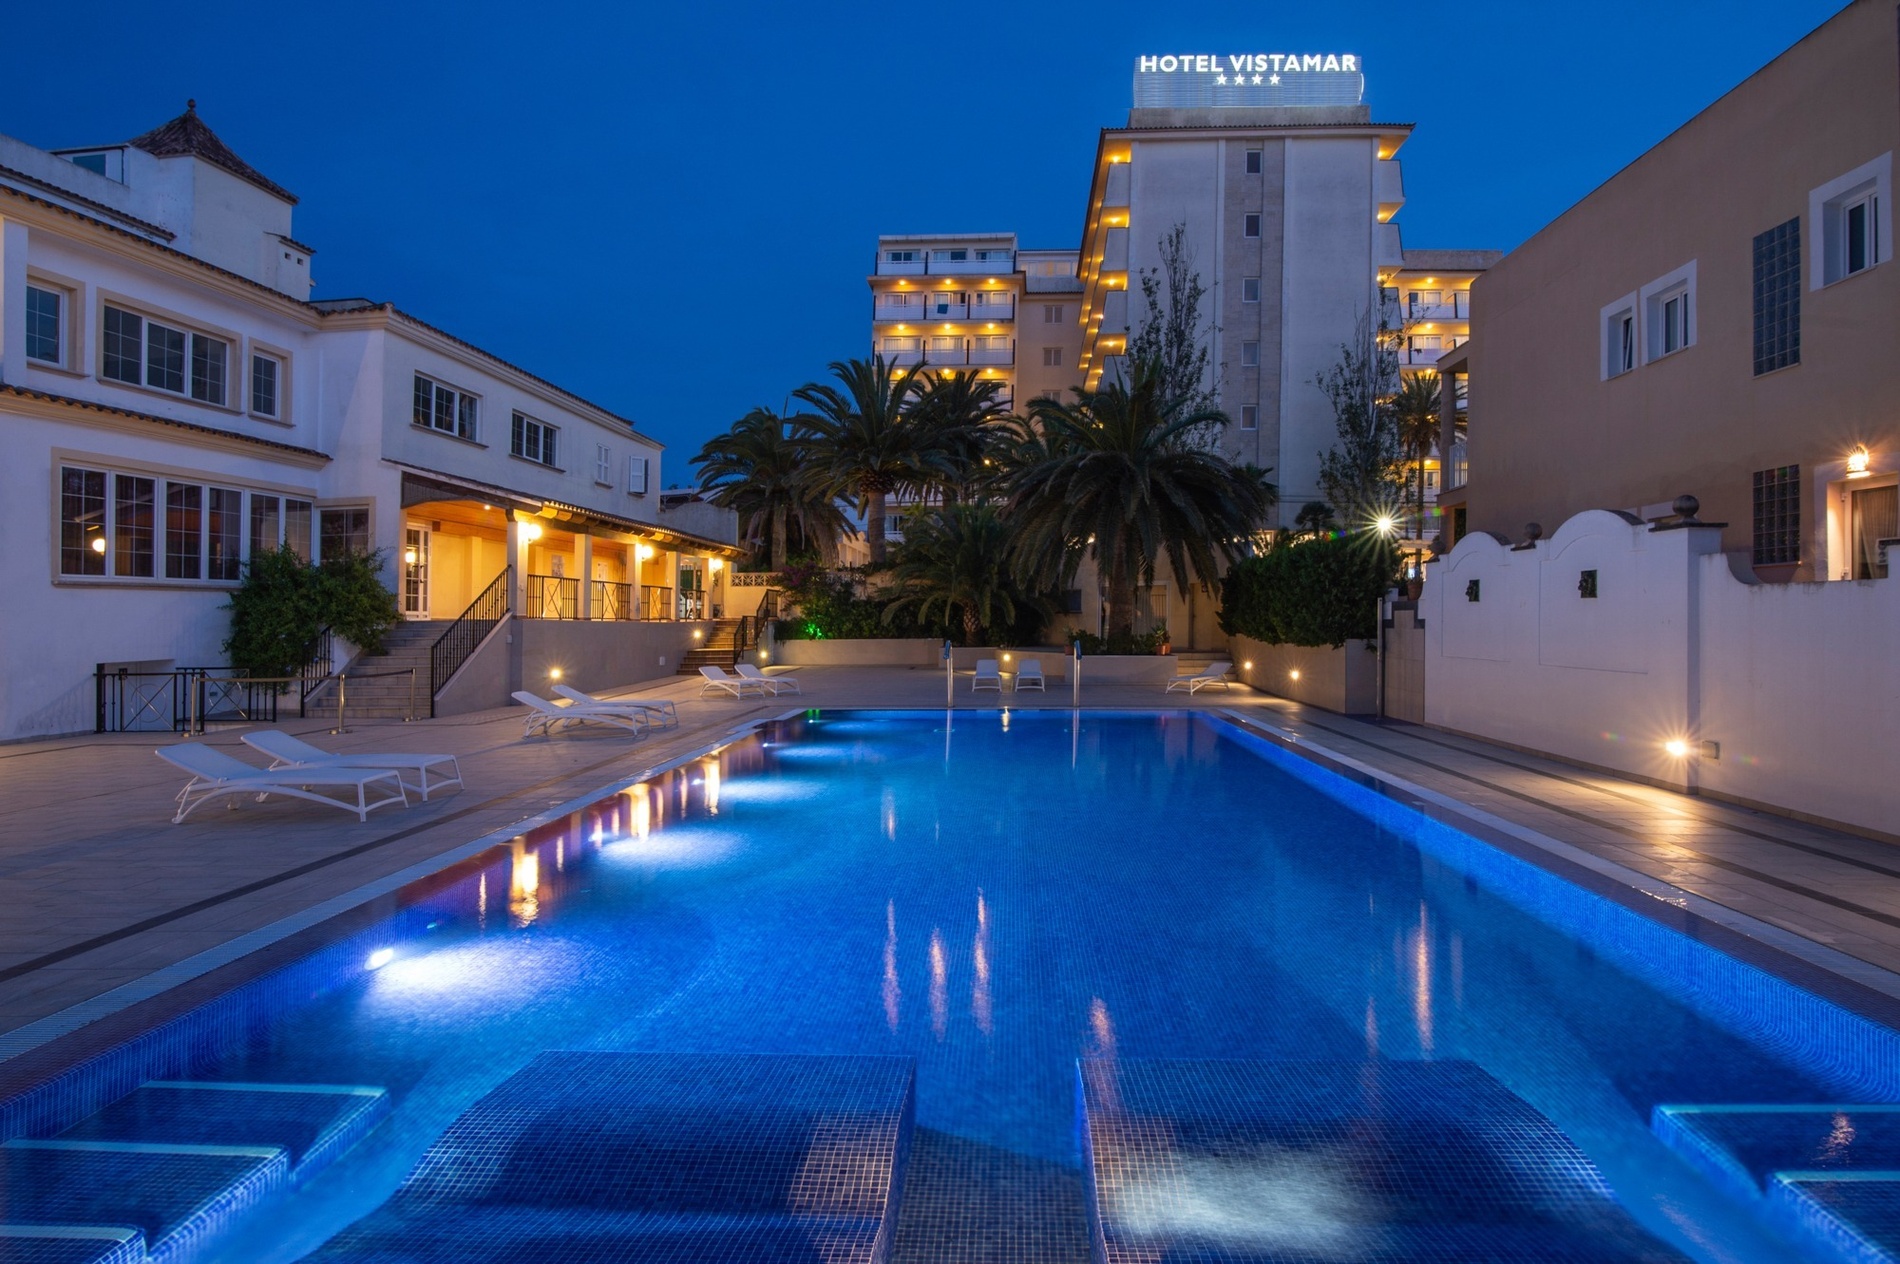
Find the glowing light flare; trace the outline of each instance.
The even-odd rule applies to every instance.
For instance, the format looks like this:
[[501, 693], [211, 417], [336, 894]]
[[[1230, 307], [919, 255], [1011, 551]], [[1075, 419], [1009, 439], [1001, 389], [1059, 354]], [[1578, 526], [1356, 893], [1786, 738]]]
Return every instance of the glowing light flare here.
[[1294, 681], [1298, 681], [1301, 677], [1301, 673], [1299, 669], [1289, 669], [1289, 678]]
[[973, 982], [971, 1011], [973, 1019], [981, 1032], [986, 1036], [992, 1035], [993, 1025], [989, 954], [989, 923], [984, 895], [979, 887], [977, 894], [977, 929], [973, 944]]
[[888, 1029], [895, 1033], [899, 1026], [900, 1018], [901, 991], [897, 973], [897, 936], [895, 927], [894, 902], [887, 900], [887, 936], [885, 941], [883, 963], [882, 998]]
[[511, 858], [510, 877], [509, 911], [517, 927], [527, 927], [537, 919], [540, 909], [539, 853], [518, 843]]
[[1419, 907], [1419, 923], [1412, 935], [1413, 1006], [1414, 1019], [1420, 1051], [1428, 1056], [1432, 1053], [1434, 1042], [1434, 1026], [1430, 932], [1426, 904], [1421, 900]]
[[365, 963], [368, 970], [378, 970], [393, 961], [396, 953], [393, 948], [386, 947], [377, 949], [370, 954]]
[[1690, 752], [1690, 747], [1687, 741], [1680, 739], [1670, 739], [1664, 743], [1664, 749], [1666, 753], [1675, 758], [1686, 758]]
[[107, 547], [107, 542], [103, 535], [99, 535], [94, 537], [91, 541], [90, 546], [93, 552], [103, 555], [106, 551]]
[[704, 770], [704, 803], [708, 812], [717, 815], [719, 806], [722, 782], [721, 768], [717, 758], [708, 758], [701, 763]]
[[1860, 445], [1851, 451], [1846, 460], [1846, 467], [1848, 478], [1859, 478], [1868, 476], [1871, 459], [1870, 453], [1864, 445]]

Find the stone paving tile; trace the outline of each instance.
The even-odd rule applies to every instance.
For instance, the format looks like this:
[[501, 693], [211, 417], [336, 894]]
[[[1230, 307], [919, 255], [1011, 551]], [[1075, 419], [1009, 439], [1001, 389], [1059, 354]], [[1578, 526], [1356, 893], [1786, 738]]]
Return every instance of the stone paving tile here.
[[[461, 758], [466, 786], [357, 822], [340, 812], [294, 802], [246, 803], [235, 812], [208, 805], [181, 826], [169, 823], [179, 776], [151, 755], [170, 735], [92, 735], [0, 747], [0, 899], [14, 914], [0, 923], [0, 1031], [9, 1030], [235, 937], [710, 743], [744, 723], [808, 706], [941, 708], [944, 678], [934, 669], [798, 669], [805, 695], [760, 700], [702, 699], [686, 679], [649, 683], [630, 692], [676, 701], [682, 723], [636, 743], [618, 732], [575, 730], [552, 739], [521, 740], [517, 708], [408, 724], [357, 722], [347, 734], [330, 735], [322, 719], [280, 725], [330, 749], [447, 752]], [[1900, 848], [1768, 814], [1687, 796], [1438, 731], [1345, 719], [1241, 688], [1192, 696], [1084, 682], [1089, 708], [1236, 710], [1372, 766], [1890, 969], [1900, 969], [1900, 928], [1878, 918], [1900, 915], [1900, 881], [1866, 866], [1900, 871]], [[1045, 695], [956, 695], [957, 710], [1068, 709], [1071, 695], [1059, 682]], [[206, 739], [250, 762], [262, 762], [228, 729]]]

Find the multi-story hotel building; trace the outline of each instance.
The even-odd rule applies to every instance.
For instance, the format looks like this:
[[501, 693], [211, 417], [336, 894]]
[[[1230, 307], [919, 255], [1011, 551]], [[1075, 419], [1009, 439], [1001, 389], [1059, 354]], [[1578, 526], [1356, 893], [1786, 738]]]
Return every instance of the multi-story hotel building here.
[[[1385, 298], [1384, 323], [1396, 340], [1400, 375], [1406, 378], [1428, 373], [1439, 379], [1441, 418], [1448, 408], [1454, 420], [1451, 439], [1442, 439], [1425, 459], [1421, 479], [1414, 460], [1407, 460], [1407, 488], [1398, 515], [1408, 544], [1422, 548], [1442, 532], [1436, 500], [1449, 475], [1463, 482], [1465, 412], [1468, 383], [1460, 373], [1439, 374], [1439, 360], [1469, 341], [1471, 284], [1501, 257], [1500, 251], [1405, 249], [1402, 267], [1380, 273]], [[1416, 513], [1420, 480], [1424, 510], [1422, 518]]]
[[895, 365], [970, 372], [1001, 384], [1000, 399], [1006, 408], [1014, 405], [1017, 372], [1017, 314], [1023, 284], [1016, 270], [1017, 245], [1014, 233], [880, 236], [871, 283], [873, 350]]
[[1631, 163], [1492, 268], [1473, 287], [1470, 343], [1441, 361], [1441, 369], [1471, 377], [1470, 472], [1446, 493], [1454, 536], [1485, 530], [1517, 541], [1532, 521], [1549, 529], [1586, 509], [1622, 510], [1649, 521], [1672, 517], [1679, 494], [1697, 497], [1702, 521], [1724, 523], [1722, 545], [1739, 570], [1767, 580], [1869, 579], [1887, 576], [1900, 535], [1900, 360], [1900, 268], [1894, 264], [1893, 172], [1900, 136], [1900, 14], [1893, 0], [1858, 0]]
[[227, 602], [255, 552], [286, 546], [313, 560], [344, 551], [381, 550], [407, 619], [426, 626], [456, 619], [486, 596], [485, 629], [533, 619], [549, 626], [472, 644], [461, 680], [425, 679], [422, 706], [440, 689], [469, 704], [496, 705], [538, 672], [534, 653], [562, 656], [567, 622], [623, 626], [590, 651], [628, 680], [663, 673], [691, 638], [678, 621], [712, 614], [733, 538], [729, 523], [689, 528], [670, 520], [659, 505], [661, 447], [624, 418], [382, 302], [310, 299], [312, 249], [291, 236], [294, 198], [231, 152], [193, 110], [124, 144], [49, 152], [0, 136], [0, 418], [8, 458], [0, 464], [0, 521], [13, 544], [0, 568], [9, 598], [0, 614], [0, 739], [88, 729], [103, 721], [101, 675], [222, 665]]

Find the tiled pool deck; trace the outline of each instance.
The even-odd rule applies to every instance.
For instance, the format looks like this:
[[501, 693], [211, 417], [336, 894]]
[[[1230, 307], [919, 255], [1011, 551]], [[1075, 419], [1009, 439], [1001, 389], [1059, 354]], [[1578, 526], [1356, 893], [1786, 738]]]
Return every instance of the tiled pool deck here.
[[[941, 707], [944, 678], [932, 669], [800, 669], [803, 696], [702, 699], [688, 680], [659, 682], [634, 692], [677, 700], [681, 724], [635, 743], [617, 730], [576, 729], [552, 739], [522, 740], [518, 708], [409, 724], [358, 722], [347, 735], [329, 738], [322, 719], [281, 725], [336, 749], [453, 753], [461, 759], [466, 788], [356, 823], [340, 812], [286, 801], [202, 812], [181, 826], [169, 823], [179, 775], [150, 755], [164, 734], [90, 736], [0, 747], [0, 904], [10, 912], [0, 924], [0, 1060], [22, 1049], [20, 1029], [205, 952], [441, 857], [483, 836], [718, 741], [736, 727], [798, 707]], [[1190, 696], [1147, 687], [1090, 685], [1082, 698], [1086, 708], [1227, 710], [1380, 773], [1477, 808], [1505, 828], [1536, 832], [1885, 970], [1900, 971], [1900, 850], [1884, 843], [1656, 788], [1415, 726], [1371, 724], [1301, 707], [1242, 687]], [[1046, 696], [977, 695], [959, 678], [958, 708], [1067, 708], [1071, 696], [1057, 681]], [[233, 729], [208, 739], [250, 760]]]

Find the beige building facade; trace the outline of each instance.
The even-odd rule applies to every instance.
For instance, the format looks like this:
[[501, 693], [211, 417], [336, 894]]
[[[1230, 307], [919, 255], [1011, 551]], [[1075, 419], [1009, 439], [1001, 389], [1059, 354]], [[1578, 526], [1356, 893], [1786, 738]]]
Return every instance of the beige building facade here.
[[1528, 522], [1555, 525], [1586, 509], [1617, 509], [1651, 521], [1672, 517], [1677, 496], [1694, 495], [1703, 521], [1724, 523], [1721, 546], [1739, 571], [1767, 581], [1869, 579], [1888, 575], [1887, 550], [1900, 544], [1900, 409], [1900, 269], [1893, 264], [1892, 168], [1900, 139], [1900, 15], [1893, 0], [1858, 0], [1636, 160], [1488, 271], [1472, 286], [1470, 342], [1441, 359], [1441, 372], [1470, 375], [1469, 470], [1444, 495], [1451, 539], [1479, 530], [1521, 540]]

